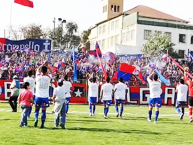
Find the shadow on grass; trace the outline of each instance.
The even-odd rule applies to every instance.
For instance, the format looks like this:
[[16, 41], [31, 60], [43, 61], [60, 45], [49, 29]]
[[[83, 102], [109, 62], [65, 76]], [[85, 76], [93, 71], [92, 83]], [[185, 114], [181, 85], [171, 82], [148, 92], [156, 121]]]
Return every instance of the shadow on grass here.
[[68, 130], [84, 131], [99, 132], [109, 132], [124, 133], [128, 133], [143, 134], [148, 134], [161, 135], [161, 133], [148, 131], [144, 130], [127, 130], [129, 131], [124, 130], [112, 129], [107, 129], [103, 128], [105, 129], [99, 128], [85, 128], [79, 127], [81, 128], [69, 128]]

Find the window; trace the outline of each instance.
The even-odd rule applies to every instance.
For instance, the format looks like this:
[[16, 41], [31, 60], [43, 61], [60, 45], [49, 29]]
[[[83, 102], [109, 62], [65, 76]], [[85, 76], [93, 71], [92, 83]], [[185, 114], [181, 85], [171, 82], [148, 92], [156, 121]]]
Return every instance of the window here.
[[115, 28], [118, 29], [119, 27], [119, 20], [116, 20], [115, 23]]
[[107, 12], [107, 5], [103, 7], [103, 13]]
[[150, 37], [151, 31], [151, 30], [144, 30], [144, 40], [148, 40], [149, 35]]
[[178, 52], [179, 58], [183, 59], [184, 58], [185, 50], [179, 50]]
[[114, 5], [114, 12], [116, 12], [116, 5]]
[[111, 5], [111, 9], [114, 13], [114, 5]]
[[179, 43], [186, 43], [186, 35], [184, 34], [179, 34]]
[[125, 37], [125, 33], [123, 33], [122, 36], [122, 42], [123, 44], [126, 40]]
[[165, 32], [165, 35], [169, 36], [171, 41], [171, 32]]
[[103, 25], [103, 33], [106, 33], [106, 25]]
[[163, 33], [160, 31], [155, 31], [156, 34], [161, 35]]
[[110, 46], [114, 45], [113, 44], [113, 37], [111, 37], [110, 40]]
[[119, 35], [116, 35], [115, 38], [115, 44], [119, 44]]
[[101, 40], [98, 42], [100, 48], [101, 45], [102, 47]]
[[120, 6], [117, 6], [117, 12], [120, 12]]
[[126, 34], [126, 41], [128, 42], [130, 39], [130, 32], [129, 30]]
[[131, 30], [131, 40], [134, 40], [135, 32], [135, 30]]
[[102, 42], [102, 47], [104, 50], [105, 46], [105, 39], [103, 39]]
[[111, 30], [115, 29], [114, 28], [114, 21], [112, 21], [111, 24]]
[[99, 36], [101, 33], [101, 29], [102, 29], [100, 25], [99, 30]]
[[191, 37], [191, 44], [193, 44], [193, 34]]

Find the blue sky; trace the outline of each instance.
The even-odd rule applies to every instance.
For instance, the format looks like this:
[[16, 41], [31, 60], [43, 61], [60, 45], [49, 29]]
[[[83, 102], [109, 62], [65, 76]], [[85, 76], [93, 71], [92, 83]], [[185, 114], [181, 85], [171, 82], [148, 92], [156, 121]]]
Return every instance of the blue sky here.
[[[29, 8], [13, 3], [14, 0], [0, 0], [0, 16], [1, 20], [0, 25], [0, 37], [4, 37], [4, 28], [8, 34], [8, 28], [10, 23], [10, 19], [11, 3], [12, 1], [12, 15], [11, 24], [16, 28], [20, 26], [25, 25], [32, 23], [40, 24], [44, 27], [48, 27], [53, 28], [53, 21], [52, 23], [54, 17], [58, 18], [60, 17], [69, 21], [73, 21], [77, 23], [79, 27], [80, 32], [87, 29], [95, 24], [101, 20], [102, 11], [101, 0], [33, 0], [34, 4], [34, 9]], [[124, 0], [124, 12], [138, 5], [145, 5], [169, 14], [186, 20], [193, 17], [193, 0], [136, 0]], [[191, 21], [193, 24], [193, 18]]]

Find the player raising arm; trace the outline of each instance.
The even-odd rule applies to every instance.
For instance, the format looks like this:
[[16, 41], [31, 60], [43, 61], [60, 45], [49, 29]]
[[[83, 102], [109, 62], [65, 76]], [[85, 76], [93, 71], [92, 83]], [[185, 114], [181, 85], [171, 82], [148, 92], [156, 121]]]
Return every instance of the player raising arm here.
[[[148, 121], [151, 122], [152, 110], [154, 106], [156, 110], [155, 114], [155, 118], [154, 123], [157, 123], [159, 114], [159, 109], [161, 106], [161, 95], [162, 91], [161, 87], [161, 83], [158, 79], [158, 75], [154, 72], [152, 73], [148, 76], [147, 80], [149, 84], [150, 93], [149, 106], [149, 113], [148, 111], [149, 116]], [[151, 80], [151, 78], [153, 75], [153, 80]]]

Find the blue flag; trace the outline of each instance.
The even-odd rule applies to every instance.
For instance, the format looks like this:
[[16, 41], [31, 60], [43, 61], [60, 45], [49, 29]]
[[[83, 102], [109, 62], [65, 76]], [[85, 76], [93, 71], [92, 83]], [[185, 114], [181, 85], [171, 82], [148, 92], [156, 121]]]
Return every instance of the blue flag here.
[[76, 82], [78, 81], [77, 76], [77, 72], [76, 59], [75, 47], [73, 47], [73, 64], [74, 72], [73, 77], [73, 81]]

